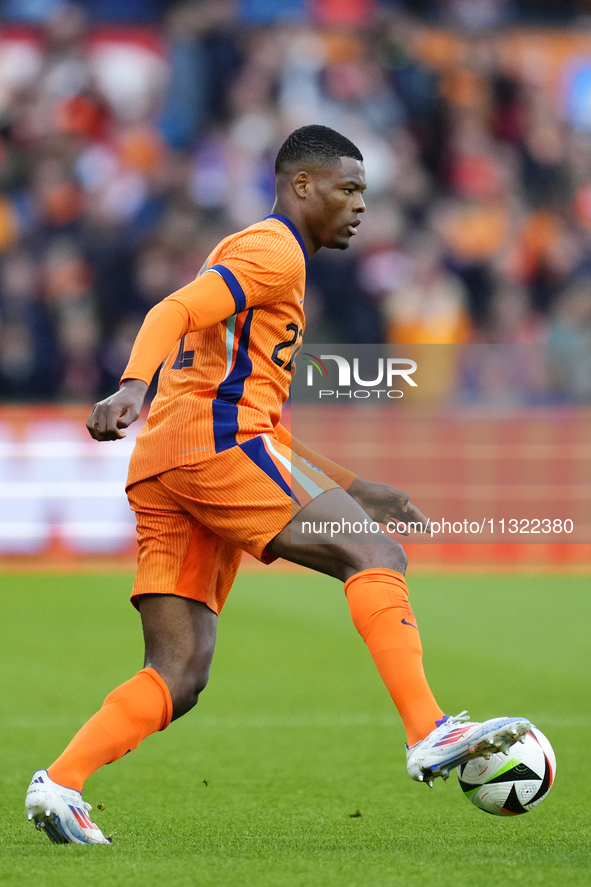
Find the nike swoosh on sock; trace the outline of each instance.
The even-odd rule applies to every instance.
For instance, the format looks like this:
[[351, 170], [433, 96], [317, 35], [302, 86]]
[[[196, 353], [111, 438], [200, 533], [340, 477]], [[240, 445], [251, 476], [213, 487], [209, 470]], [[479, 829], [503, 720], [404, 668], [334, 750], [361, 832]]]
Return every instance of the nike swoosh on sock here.
[[402, 624], [407, 625], [416, 629], [417, 631], [418, 629], [418, 627], [412, 623], [411, 623], [407, 621], [404, 618], [400, 620]]

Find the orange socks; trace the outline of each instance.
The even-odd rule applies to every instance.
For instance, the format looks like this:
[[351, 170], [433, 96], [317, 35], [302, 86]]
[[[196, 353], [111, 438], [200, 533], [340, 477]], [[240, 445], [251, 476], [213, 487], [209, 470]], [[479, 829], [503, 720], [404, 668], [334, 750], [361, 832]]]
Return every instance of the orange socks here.
[[435, 721], [443, 716], [427, 683], [422, 664], [422, 648], [415, 618], [409, 603], [408, 592], [404, 578], [400, 573], [387, 569], [368, 569], [354, 575], [345, 584], [345, 590], [353, 622], [369, 649], [370, 653], [403, 721], [409, 746], [422, 739], [436, 726]]
[[153, 668], [145, 668], [106, 697], [102, 707], [78, 732], [63, 753], [48, 770], [50, 778], [59, 784], [81, 791], [85, 780], [100, 767], [117, 760], [138, 746], [147, 736], [168, 726], [172, 717], [172, 702], [167, 685]]

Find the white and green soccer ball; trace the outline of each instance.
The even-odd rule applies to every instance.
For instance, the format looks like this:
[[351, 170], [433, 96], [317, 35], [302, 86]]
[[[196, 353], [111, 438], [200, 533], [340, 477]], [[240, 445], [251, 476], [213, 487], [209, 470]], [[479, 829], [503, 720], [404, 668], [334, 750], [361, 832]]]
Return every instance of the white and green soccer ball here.
[[547, 796], [554, 781], [556, 772], [556, 759], [551, 744], [541, 731], [532, 726], [523, 743], [517, 742], [509, 750], [508, 755], [498, 753], [491, 755], [490, 759], [477, 758], [457, 768], [457, 773], [460, 786], [465, 796], [478, 808], [493, 815], [508, 816], [526, 813], [538, 805]]

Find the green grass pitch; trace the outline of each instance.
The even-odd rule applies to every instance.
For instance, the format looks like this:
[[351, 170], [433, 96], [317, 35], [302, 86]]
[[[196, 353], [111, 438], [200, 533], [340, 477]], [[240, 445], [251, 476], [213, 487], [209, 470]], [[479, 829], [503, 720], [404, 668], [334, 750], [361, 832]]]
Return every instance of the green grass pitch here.
[[496, 818], [478, 811], [462, 797], [455, 775], [431, 790], [410, 781], [405, 772], [402, 727], [365, 647], [352, 626], [340, 583], [317, 575], [269, 572], [240, 576], [220, 620], [218, 646], [209, 685], [196, 710], [146, 742], [135, 753], [93, 775], [84, 792], [99, 826], [114, 837], [112, 847], [53, 846], [25, 820], [23, 800], [33, 769], [48, 765], [111, 689], [141, 668], [141, 642], [138, 617], [127, 601], [131, 575], [1, 575], [2, 618], [0, 632], [2, 758], [0, 792], [0, 885], [141, 887], [377, 887], [427, 885], [431, 887], [521, 884], [549, 886], [589, 885], [591, 777], [587, 771], [591, 723], [589, 684], [589, 576], [441, 575], [410, 576], [411, 599], [421, 628], [427, 674], [440, 704], [453, 715], [465, 706], [474, 718], [524, 713], [549, 736], [558, 760], [556, 785], [540, 808], [522, 817]]

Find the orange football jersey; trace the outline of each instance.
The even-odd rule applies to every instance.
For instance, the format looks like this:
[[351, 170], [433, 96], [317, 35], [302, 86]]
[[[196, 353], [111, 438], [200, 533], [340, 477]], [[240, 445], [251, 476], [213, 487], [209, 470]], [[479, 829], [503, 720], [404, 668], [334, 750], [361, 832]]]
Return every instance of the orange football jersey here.
[[128, 485], [179, 466], [194, 464], [258, 435], [272, 433], [280, 418], [283, 404], [288, 399], [293, 357], [301, 345], [305, 322], [303, 306], [307, 252], [297, 228], [285, 217], [274, 214], [260, 222], [223, 240], [209, 256], [200, 273], [217, 273], [223, 278], [234, 298], [237, 313], [210, 327], [184, 336], [163, 364], [155, 397], [146, 424], [140, 433], [130, 462]]

